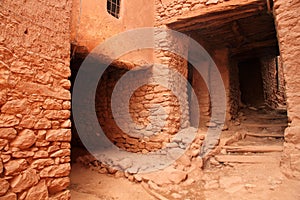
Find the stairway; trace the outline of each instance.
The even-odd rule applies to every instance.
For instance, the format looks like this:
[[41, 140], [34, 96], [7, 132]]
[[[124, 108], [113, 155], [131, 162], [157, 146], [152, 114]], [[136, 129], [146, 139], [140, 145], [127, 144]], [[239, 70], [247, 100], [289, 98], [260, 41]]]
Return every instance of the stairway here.
[[284, 110], [274, 110], [264, 107], [257, 108], [253, 107], [243, 109], [240, 113], [238, 126], [231, 128], [229, 136], [220, 139], [219, 150], [219, 154], [212, 159], [222, 164], [239, 163], [254, 163], [275, 162], [279, 162], [281, 154], [283, 150], [284, 134], [284, 130], [288, 124], [286, 113]]

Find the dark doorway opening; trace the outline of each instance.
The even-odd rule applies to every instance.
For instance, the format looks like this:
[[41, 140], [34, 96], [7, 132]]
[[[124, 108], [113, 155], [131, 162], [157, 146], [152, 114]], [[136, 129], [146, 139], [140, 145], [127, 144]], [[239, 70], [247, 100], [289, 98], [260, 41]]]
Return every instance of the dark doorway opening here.
[[259, 58], [254, 58], [256, 59], [250, 59], [243, 61], [238, 64], [239, 72], [239, 79], [241, 95], [241, 100], [243, 104], [257, 106], [264, 104], [264, 100], [263, 81], [261, 71], [261, 64]]

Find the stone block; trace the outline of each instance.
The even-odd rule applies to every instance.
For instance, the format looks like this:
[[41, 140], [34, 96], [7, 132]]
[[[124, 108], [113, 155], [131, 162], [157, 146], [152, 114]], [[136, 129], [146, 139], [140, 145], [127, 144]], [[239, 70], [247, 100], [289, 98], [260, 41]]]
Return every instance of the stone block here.
[[22, 119], [19, 125], [24, 128], [28, 128], [29, 129], [33, 128], [33, 127], [37, 120], [35, 116], [29, 115], [25, 115]]
[[12, 179], [10, 184], [11, 184], [12, 191], [18, 193], [33, 186], [38, 183], [39, 179], [38, 174], [37, 176], [36, 170], [30, 168], [25, 171], [22, 172], [17, 176]]
[[47, 158], [49, 155], [47, 151], [42, 150], [35, 152], [35, 153], [33, 157], [33, 159], [42, 158]]
[[4, 168], [2, 158], [0, 158], [0, 176], [1, 176], [4, 170]]
[[66, 110], [70, 110], [71, 108], [71, 102], [69, 101], [64, 101], [62, 105], [63, 109]]
[[0, 128], [5, 127], [12, 127], [18, 125], [20, 122], [20, 120], [16, 117], [13, 115], [1, 114], [0, 117]]
[[70, 156], [71, 152], [71, 150], [69, 149], [61, 149], [51, 154], [50, 157], [59, 157]]
[[42, 107], [46, 110], [60, 110], [62, 109], [62, 105], [53, 99], [46, 99]]
[[9, 90], [5, 89], [1, 89], [0, 94], [0, 106], [6, 103], [7, 101], [7, 91]]
[[43, 169], [40, 173], [40, 177], [64, 177], [69, 175], [71, 168], [69, 163], [64, 163], [66, 164], [61, 164], [57, 165], [49, 166]]
[[0, 196], [0, 200], [17, 200], [17, 195], [14, 193], [7, 193], [7, 194], [1, 197]]
[[64, 190], [69, 186], [70, 182], [70, 178], [68, 177], [64, 177], [62, 178], [58, 178], [50, 180], [47, 184], [48, 185], [48, 189], [50, 194], [55, 194]]
[[55, 120], [64, 119], [69, 119], [71, 114], [70, 115], [70, 111], [68, 110], [47, 110], [45, 111], [44, 112], [44, 116], [49, 119], [53, 120], [57, 119]]
[[4, 149], [8, 144], [8, 140], [4, 139], [0, 139], [0, 150]]
[[24, 159], [19, 159], [17, 160], [11, 160], [4, 164], [5, 174], [6, 175], [10, 175], [18, 173], [26, 169], [28, 165], [26, 160]]
[[28, 190], [27, 195], [25, 199], [26, 200], [43, 200], [48, 199], [48, 190], [46, 185], [45, 180], [41, 180], [39, 183]]
[[50, 142], [60, 141], [64, 142], [63, 141], [67, 142], [71, 141], [71, 130], [69, 129], [59, 129], [57, 130], [51, 130], [47, 131], [46, 136], [46, 140]]
[[35, 160], [31, 163], [31, 167], [35, 169], [42, 169], [47, 166], [53, 165], [54, 164], [54, 160], [50, 158], [42, 158], [44, 159], [39, 159]]
[[286, 142], [296, 144], [300, 144], [300, 126], [295, 126], [297, 127], [290, 127], [286, 128], [285, 133], [285, 138]]
[[17, 158], [24, 158], [33, 157], [34, 156], [34, 152], [32, 151], [16, 151], [18, 152], [13, 152], [12, 155], [12, 157]]
[[0, 131], [0, 138], [5, 139], [6, 139], [10, 140], [15, 138], [17, 134], [17, 131], [13, 128], [1, 128]]
[[20, 82], [16, 87], [17, 90], [24, 93], [33, 94], [49, 97], [51, 97], [64, 100], [70, 100], [71, 98], [71, 96], [70, 91], [67, 90], [60, 87], [56, 87], [45, 85], [35, 83], [27, 82]]
[[36, 141], [36, 137], [35, 133], [32, 130], [26, 129], [24, 130], [18, 134], [18, 135], [10, 144], [10, 146], [19, 148], [20, 149], [26, 149], [32, 146]]
[[168, 174], [167, 176], [170, 181], [175, 184], [178, 184], [183, 181], [186, 180], [187, 176], [187, 173], [180, 170], [174, 170], [167, 172]]
[[42, 118], [38, 120], [34, 126], [34, 129], [47, 129], [51, 128], [51, 121], [45, 118]]
[[7, 102], [2, 106], [1, 111], [2, 113], [11, 114], [17, 114], [15, 113], [24, 114], [28, 114], [30, 112], [29, 107], [29, 105], [26, 99], [21, 99], [23, 100], [12, 100]]
[[0, 178], [0, 196], [3, 196], [8, 190], [10, 186], [9, 182], [6, 180], [2, 178]]
[[69, 120], [67, 120], [62, 123], [61, 123], [60, 127], [63, 128], [70, 128], [71, 126], [71, 120], [67, 119]]
[[68, 190], [61, 192], [49, 197], [49, 200], [67, 200], [71, 199], [71, 194], [69, 190]]

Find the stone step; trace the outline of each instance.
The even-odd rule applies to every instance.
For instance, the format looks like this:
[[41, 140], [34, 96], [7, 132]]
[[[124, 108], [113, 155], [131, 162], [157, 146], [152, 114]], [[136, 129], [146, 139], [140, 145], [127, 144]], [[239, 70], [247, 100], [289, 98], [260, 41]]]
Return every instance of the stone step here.
[[259, 163], [275, 163], [280, 162], [280, 156], [276, 156], [272, 155], [273, 156], [267, 155], [216, 155], [215, 158], [218, 162], [223, 163], [254, 163], [252, 164]]
[[273, 120], [287, 120], [287, 116], [285, 115], [254, 115], [256, 116], [252, 116], [255, 117], [256, 119], [260, 119]]
[[250, 122], [246, 123], [248, 122], [243, 122], [242, 125], [246, 127], [250, 127], [263, 128], [281, 127], [287, 127], [288, 124], [286, 123], [260, 123]]
[[284, 138], [284, 134], [282, 133], [246, 133], [246, 136], [259, 137], [267, 137], [280, 138]]
[[257, 153], [277, 152], [282, 152], [283, 150], [283, 146], [257, 146], [250, 145], [246, 146], [224, 146], [221, 148], [226, 149], [227, 152], [231, 152], [244, 153], [248, 152]]

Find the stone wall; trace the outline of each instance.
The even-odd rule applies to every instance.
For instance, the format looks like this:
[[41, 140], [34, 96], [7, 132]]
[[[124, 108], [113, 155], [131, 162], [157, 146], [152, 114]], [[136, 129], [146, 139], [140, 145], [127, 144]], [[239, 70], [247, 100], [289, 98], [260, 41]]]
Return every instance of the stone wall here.
[[271, 107], [274, 108], [276, 108], [278, 104], [277, 93], [278, 95], [278, 85], [277, 80], [278, 82], [277, 76], [276, 61], [276, 57], [264, 57], [260, 59], [261, 61], [261, 69], [263, 81], [264, 96], [266, 104]]
[[274, 3], [274, 12], [279, 44], [281, 59], [283, 66], [286, 88], [288, 116], [290, 122], [289, 127], [285, 130], [285, 134], [284, 155], [282, 161], [282, 167], [284, 172], [291, 177], [300, 178], [300, 130], [300, 98], [299, 93], [300, 81], [300, 72], [298, 68], [300, 64], [300, 59], [299, 61], [300, 53], [299, 49], [300, 43], [300, 34], [299, 11], [300, 1], [294, 1], [276, 0]]
[[240, 107], [241, 103], [241, 93], [240, 89], [239, 76], [238, 63], [236, 60], [232, 60], [232, 58], [229, 62], [230, 67], [229, 68], [229, 74], [230, 80], [229, 78], [230, 84], [229, 92], [230, 94], [230, 100], [229, 105], [230, 103], [230, 110], [227, 112], [230, 112], [231, 118], [234, 119], [237, 117], [238, 111]]
[[263, 81], [264, 95], [267, 105], [273, 108], [277, 108], [278, 107], [286, 104], [285, 91], [284, 77], [283, 70], [283, 66], [278, 58], [273, 56], [268, 56], [270, 57], [264, 57], [260, 59], [261, 61], [261, 69]]
[[19, 1], [9, 1], [3, 0], [0, 5], [0, 106], [1, 110], [0, 119], [0, 199], [49, 199], [70, 199], [70, 192], [66, 189], [70, 181], [68, 177], [70, 172], [70, 143], [71, 136], [70, 125], [70, 83], [67, 79], [70, 75], [69, 62], [70, 51], [69, 36], [69, 25], [71, 13], [71, 1], [47, 1], [43, 0]]
[[207, 9], [208, 6], [216, 5], [217, 4], [221, 4], [225, 1], [225, 2], [230, 0], [178, 0], [173, 1], [167, 0], [155, 0], [155, 19], [156, 25], [160, 25], [165, 23], [163, 21], [169, 20], [173, 18], [180, 17], [186, 14], [199, 11], [201, 12], [202, 9]]
[[[169, 141], [172, 135], [178, 131], [180, 125], [179, 122], [180, 120], [179, 105], [177, 100], [170, 90], [157, 84], [151, 84], [141, 85], [138, 89], [134, 91], [130, 98], [129, 104], [121, 100], [117, 106], [130, 109], [124, 111], [129, 113], [134, 124], [130, 125], [127, 118], [126, 113], [121, 111], [113, 114], [112, 108], [111, 107], [113, 90], [120, 79], [128, 70], [116, 67], [110, 66], [102, 76], [97, 89], [96, 102], [96, 108], [99, 122], [108, 138], [117, 146], [125, 150], [132, 152], [138, 152], [147, 153], [162, 148], [164, 143]], [[153, 67], [152, 65], [147, 69], [134, 71], [130, 72], [129, 79], [131, 83], [144, 79], [147, 81], [151, 78]], [[122, 85], [121, 95], [127, 96], [130, 95], [130, 88], [133, 84], [128, 83]], [[121, 122], [121, 126], [125, 129], [121, 130], [115, 120], [117, 116]], [[139, 135], [140, 130], [143, 135]], [[136, 132], [137, 136], [133, 137]], [[138, 76], [140, 80], [136, 80]]]
[[283, 65], [281, 61], [280, 56], [277, 56], [277, 60], [278, 70], [277, 68], [278, 72], [277, 71], [278, 75], [278, 89], [277, 98], [278, 102], [282, 105], [286, 105], [286, 96], [285, 81], [284, 76]]

